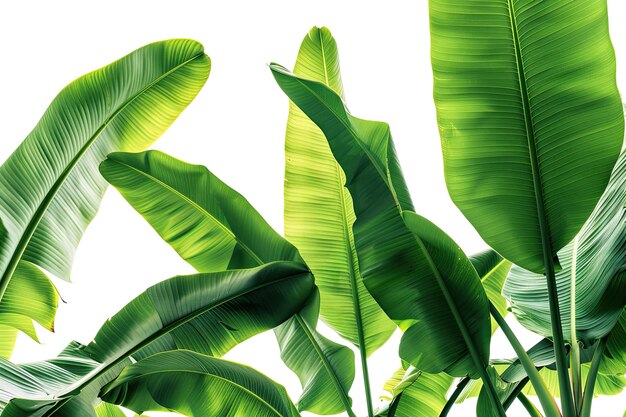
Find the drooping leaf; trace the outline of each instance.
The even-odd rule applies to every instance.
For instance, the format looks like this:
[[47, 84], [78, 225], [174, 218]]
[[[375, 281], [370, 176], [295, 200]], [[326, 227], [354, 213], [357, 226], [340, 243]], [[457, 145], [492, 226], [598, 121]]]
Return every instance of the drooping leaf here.
[[[359, 268], [352, 229], [355, 218], [351, 195], [345, 188], [345, 175], [333, 156], [323, 132], [294, 104], [290, 102], [285, 143], [285, 237], [296, 246], [315, 275], [321, 295], [320, 315], [323, 321], [356, 346], [362, 346], [368, 357], [389, 339], [396, 327], [370, 295], [363, 284]], [[337, 45], [328, 28], [313, 27], [303, 40], [294, 68], [295, 75], [323, 83], [339, 96], [344, 95], [341, 79]]]
[[[388, 126], [383, 123], [357, 119], [349, 114], [339, 96], [325, 85], [292, 74], [276, 63], [269, 66], [280, 87], [299, 108], [324, 132], [334, 156], [345, 173], [346, 185], [352, 197], [356, 218], [353, 229], [361, 274], [367, 288], [388, 315], [406, 331], [402, 341], [401, 357], [423, 371], [435, 373], [445, 371], [452, 375], [476, 374], [479, 366], [469, 353], [468, 343], [474, 344], [478, 361], [487, 364], [489, 351], [489, 322], [488, 301], [476, 272], [467, 258], [444, 233], [415, 214], [402, 215], [402, 209], [407, 206], [408, 194], [393, 147]], [[426, 229], [408, 230], [405, 219], [425, 225]], [[463, 338], [460, 326], [467, 327], [469, 337]]]
[[274, 417], [297, 417], [299, 414], [290, 400], [284, 388], [262, 374], [246, 366], [188, 351], [170, 351], [157, 354], [136, 363], [126, 368], [119, 377], [103, 389], [103, 400], [110, 402], [120, 404], [140, 414], [146, 411], [173, 411], [189, 417], [220, 417], [243, 416]]
[[57, 359], [30, 365], [11, 365], [6, 363], [0, 369], [0, 385], [4, 391], [1, 399], [12, 400], [1, 415], [11, 417], [68, 417], [80, 415], [94, 416], [93, 402], [102, 385], [115, 378], [130, 356], [141, 359], [168, 346], [215, 355], [221, 355], [238, 343], [256, 334], [274, 327], [293, 315], [311, 295], [313, 288], [313, 277], [304, 265], [292, 262], [276, 262], [252, 269], [228, 271], [175, 277], [151, 287], [105, 323], [89, 345], [81, 347], [72, 346]]
[[522, 267], [537, 273], [544, 273], [543, 245], [549, 244], [552, 257], [573, 239], [594, 208], [607, 184], [611, 170], [619, 154], [624, 134], [624, 122], [621, 102], [615, 79], [615, 55], [609, 38], [606, 0], [594, 0], [579, 2], [540, 2], [529, 0], [500, 0], [474, 1], [434, 0], [430, 2], [431, 52], [434, 81], [434, 94], [448, 190], [453, 200], [487, 243], [505, 258]]
[[8, 326], [21, 331], [37, 341], [38, 339], [31, 322], [36, 322], [46, 329], [52, 331], [54, 330], [54, 320], [59, 298], [56, 288], [45, 274], [34, 265], [26, 261], [20, 261], [8, 286], [0, 305], [0, 325]]
[[[496, 308], [502, 317], [505, 317], [508, 312], [506, 300], [502, 293], [503, 286], [506, 278], [512, 266], [511, 262], [503, 258], [496, 252], [490, 249], [471, 256], [470, 261], [476, 270], [489, 300]], [[491, 322], [492, 335], [497, 329], [498, 325], [492, 317]]]
[[[138, 154], [111, 154], [101, 165], [102, 174], [175, 250], [194, 267], [202, 271], [219, 271], [227, 268], [256, 266], [263, 262], [279, 260], [302, 260], [296, 248], [277, 234], [253, 207], [238, 193], [226, 185], [204, 167], [188, 164], [155, 150]], [[276, 334], [288, 366], [298, 375], [305, 389], [299, 403], [299, 407], [310, 407], [319, 413], [330, 414], [342, 412], [350, 402], [348, 392], [354, 378], [354, 362], [338, 363], [337, 358], [348, 358], [353, 354], [350, 350], [325, 338], [316, 332], [317, 315], [314, 320], [311, 314], [318, 311], [313, 297], [303, 313], [287, 321], [281, 329], [276, 329]], [[326, 354], [332, 354], [336, 358], [329, 358]]]
[[201, 45], [195, 41], [179, 39], [150, 44], [105, 67], [83, 76], [68, 85], [58, 94], [30, 134], [0, 168], [0, 299], [4, 296], [12, 278], [20, 268], [21, 261], [27, 261], [69, 281], [72, 258], [85, 229], [95, 215], [106, 186], [97, 169], [99, 163], [109, 153], [116, 150], [142, 150], [154, 142], [194, 98], [206, 81], [210, 70], [210, 62]]
[[[593, 213], [574, 240], [559, 252], [563, 269], [556, 274], [564, 337], [566, 341], [572, 342], [572, 326], [575, 326], [577, 340], [589, 346], [596, 340], [605, 336], [614, 328], [626, 304], [626, 149], [621, 155], [616, 165], [606, 190]], [[515, 266], [508, 277], [503, 292], [511, 302], [514, 314], [525, 327], [545, 337], [551, 336], [549, 304], [545, 277]], [[572, 301], [574, 301], [574, 322], [572, 318]]]

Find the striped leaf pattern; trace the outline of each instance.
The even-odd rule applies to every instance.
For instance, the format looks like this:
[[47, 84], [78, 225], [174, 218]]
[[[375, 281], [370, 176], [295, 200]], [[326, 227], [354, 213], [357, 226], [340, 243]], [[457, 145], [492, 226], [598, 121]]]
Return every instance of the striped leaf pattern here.
[[544, 273], [543, 246], [553, 256], [573, 239], [594, 208], [607, 184], [611, 170], [619, 154], [624, 134], [622, 107], [615, 80], [615, 55], [609, 38], [606, 0], [572, 1], [497, 0], [433, 0], [429, 2], [431, 29], [431, 54], [434, 77], [434, 94], [444, 159], [446, 181], [451, 197], [487, 243], [508, 260], [526, 269], [539, 273]]

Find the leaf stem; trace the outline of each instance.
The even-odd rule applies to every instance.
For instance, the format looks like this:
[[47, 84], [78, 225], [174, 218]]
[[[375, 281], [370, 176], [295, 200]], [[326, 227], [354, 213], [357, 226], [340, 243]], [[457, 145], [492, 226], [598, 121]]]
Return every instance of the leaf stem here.
[[530, 416], [533, 417], [544, 417], [541, 413], [531, 401], [524, 394], [520, 392], [517, 398], [527, 411]]
[[582, 407], [580, 417], [591, 417], [591, 408], [596, 380], [600, 365], [607, 342], [607, 337], [600, 339], [594, 353], [585, 386], [584, 395], [582, 402]]
[[570, 358], [570, 370], [572, 382], [574, 405], [578, 414], [581, 411], [583, 395], [582, 390], [581, 364], [580, 357], [580, 348], [577, 340], [576, 311], [576, 279], [577, 269], [578, 247], [578, 236], [575, 236], [573, 243], [572, 264], [570, 278], [570, 339], [571, 343]]
[[548, 291], [552, 332], [561, 399], [561, 403], [563, 411], [564, 417], [576, 417], [576, 410], [573, 398], [569, 375], [567, 355], [566, 356], [558, 297], [558, 291], [556, 281], [554, 263], [552, 256], [551, 244], [542, 227], [542, 236], [544, 252], [544, 260], [546, 271], [546, 278], [548, 286]]
[[560, 417], [561, 415], [552, 395], [549, 391], [543, 380], [539, 374], [532, 360], [502, 316], [490, 302], [490, 310], [492, 315], [507, 338], [517, 355], [535, 390], [547, 417]]
[[465, 377], [458, 383], [454, 391], [446, 403], [444, 407], [441, 412], [439, 417], [446, 417], [462, 392], [470, 381], [470, 377]]
[[374, 417], [374, 414], [372, 401], [370, 384], [366, 353], [365, 352], [365, 346], [359, 347], [363, 376], [367, 407], [368, 413], [368, 417]]

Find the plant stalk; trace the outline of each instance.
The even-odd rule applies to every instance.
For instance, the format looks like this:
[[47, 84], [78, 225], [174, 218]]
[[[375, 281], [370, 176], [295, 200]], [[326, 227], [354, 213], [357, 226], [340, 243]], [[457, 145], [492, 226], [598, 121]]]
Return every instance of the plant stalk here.
[[532, 360], [502, 316], [495, 307], [490, 302], [490, 310], [492, 315], [507, 338], [516, 353], [534, 388], [545, 413], [547, 417], [561, 417], [561, 414], [557, 406], [553, 396], [548, 389], [538, 372]]
[[446, 417], [462, 392], [470, 381], [470, 377], [465, 377], [458, 383], [454, 391], [446, 403], [439, 416], [440, 417]]
[[571, 343], [570, 358], [570, 370], [572, 382], [573, 396], [574, 403], [577, 414], [581, 411], [583, 395], [582, 379], [581, 372], [580, 347], [577, 338], [576, 313], [576, 278], [577, 268], [578, 246], [578, 236], [576, 236], [573, 242], [573, 249], [570, 282], [570, 339]]
[[591, 417], [591, 405], [592, 403], [595, 385], [599, 368], [607, 342], [607, 338], [605, 337], [599, 341], [594, 353], [585, 386], [584, 395], [582, 403], [582, 407], [580, 417]]
[[544, 417], [541, 413], [529, 399], [524, 394], [520, 392], [517, 398], [527, 411], [530, 416], [533, 417]]
[[544, 250], [544, 261], [546, 269], [546, 280], [547, 280], [551, 322], [554, 348], [559, 384], [562, 408], [564, 417], [576, 417], [577, 415], [572, 393], [572, 387], [570, 383], [569, 372], [562, 327], [555, 273], [554, 262], [551, 253], [551, 245], [545, 233], [542, 233], [543, 246]]
[[374, 417], [373, 405], [372, 400], [370, 384], [366, 353], [365, 352], [365, 346], [359, 348], [363, 375], [364, 384], [366, 399], [368, 413], [368, 417]]

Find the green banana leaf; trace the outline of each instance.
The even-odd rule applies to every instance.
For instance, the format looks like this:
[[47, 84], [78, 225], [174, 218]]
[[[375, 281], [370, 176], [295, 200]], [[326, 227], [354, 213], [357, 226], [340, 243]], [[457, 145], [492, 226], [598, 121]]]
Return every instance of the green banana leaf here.
[[487, 243], [505, 258], [522, 267], [537, 273], [544, 273], [543, 247], [553, 256], [573, 239], [594, 208], [606, 186], [612, 169], [619, 154], [624, 136], [624, 121], [620, 96], [616, 85], [615, 58], [609, 35], [606, 0], [552, 2], [528, 0], [496, 0], [476, 1], [430, 0], [431, 54], [434, 79], [434, 94], [448, 190], [453, 200]]
[[[335, 160], [322, 131], [294, 104], [290, 102], [285, 143], [285, 237], [296, 246], [315, 275], [321, 295], [320, 315], [323, 321], [345, 338], [363, 350], [368, 357], [387, 341], [396, 327], [364, 287], [360, 273], [352, 229], [355, 217], [351, 196], [344, 187], [345, 175]], [[337, 45], [328, 28], [313, 27], [303, 40], [294, 68], [295, 75], [323, 83], [343, 99], [344, 94], [341, 79]]]
[[[493, 304], [502, 317], [506, 316], [508, 312], [506, 298], [503, 296], [502, 291], [506, 278], [512, 266], [511, 262], [505, 259], [492, 249], [489, 249], [468, 257], [474, 267], [480, 279], [489, 301]], [[497, 330], [498, 326], [495, 319], [491, 318], [491, 335]]]
[[428, 374], [413, 368], [406, 370], [400, 368], [386, 383], [384, 389], [392, 396], [384, 398], [393, 401], [377, 411], [376, 415], [383, 417], [438, 417], [447, 402], [446, 395], [455, 379], [443, 373], [437, 374]]
[[[407, 203], [408, 194], [394, 150], [388, 125], [355, 118], [349, 114], [339, 96], [323, 84], [296, 76], [277, 64], [269, 65], [278, 84], [291, 100], [324, 132], [334, 156], [345, 173], [346, 185], [352, 197], [356, 218], [353, 229], [361, 274], [367, 288], [388, 315], [405, 331], [400, 348], [401, 358], [423, 371], [433, 373], [444, 371], [454, 376], [477, 375], [479, 369], [488, 364], [490, 335], [488, 300], [477, 273], [467, 258], [448, 236], [427, 221], [408, 211], [402, 212]], [[406, 218], [410, 223], [425, 227], [409, 230], [405, 224]], [[472, 357], [468, 345], [472, 346], [476, 357]]]
[[210, 62], [201, 45], [195, 41], [179, 39], [150, 44], [103, 68], [90, 73], [72, 82], [59, 93], [30, 134], [0, 168], [0, 299], [4, 296], [12, 278], [20, 268], [21, 261], [27, 261], [68, 281], [73, 256], [84, 230], [95, 215], [106, 186], [97, 169], [99, 163], [109, 153], [116, 150], [143, 150], [159, 137], [193, 99], [205, 83], [210, 72]]
[[[615, 326], [626, 304], [626, 149], [616, 165], [606, 190], [593, 213], [574, 240], [559, 252], [563, 268], [556, 276], [559, 293], [559, 304], [561, 312], [564, 339], [569, 342], [580, 341], [586, 346], [607, 335]], [[511, 302], [513, 312], [521, 323], [528, 329], [545, 337], [551, 336], [549, 304], [545, 277], [514, 266], [507, 279], [504, 288], [504, 293]]]
[[173, 411], [189, 417], [220, 417], [243, 416], [270, 417], [298, 417], [299, 413], [289, 398], [284, 388], [257, 371], [246, 366], [188, 351], [170, 351], [154, 355], [125, 368], [118, 378], [105, 387], [102, 392], [104, 401], [122, 405], [140, 414], [146, 411]]
[[[200, 271], [219, 271], [227, 268], [256, 266], [264, 262], [279, 260], [301, 260], [296, 248], [277, 234], [254, 208], [239, 194], [221, 181], [204, 167], [185, 163], [155, 150], [138, 154], [113, 153], [100, 165], [102, 174], [175, 250], [184, 259]], [[298, 403], [301, 410], [309, 410], [321, 414], [335, 414], [350, 408], [351, 401], [347, 393], [354, 379], [354, 363], [352, 351], [323, 337], [316, 330], [319, 297], [312, 297], [304, 310], [275, 330], [284, 361], [298, 375], [303, 387], [303, 394]]]
[[104, 324], [91, 343], [86, 346], [72, 345], [55, 360], [18, 366], [4, 360], [0, 365], [0, 400], [8, 403], [1, 415], [5, 417], [56, 417], [95, 416], [94, 402], [101, 387], [117, 376], [123, 367], [128, 364], [128, 358], [141, 359], [170, 346], [215, 355], [223, 354], [238, 343], [254, 335], [278, 325], [298, 311], [310, 296], [314, 287], [312, 275], [304, 265], [292, 262], [275, 262], [252, 269], [226, 271], [175, 277], [155, 285], [135, 299]]

